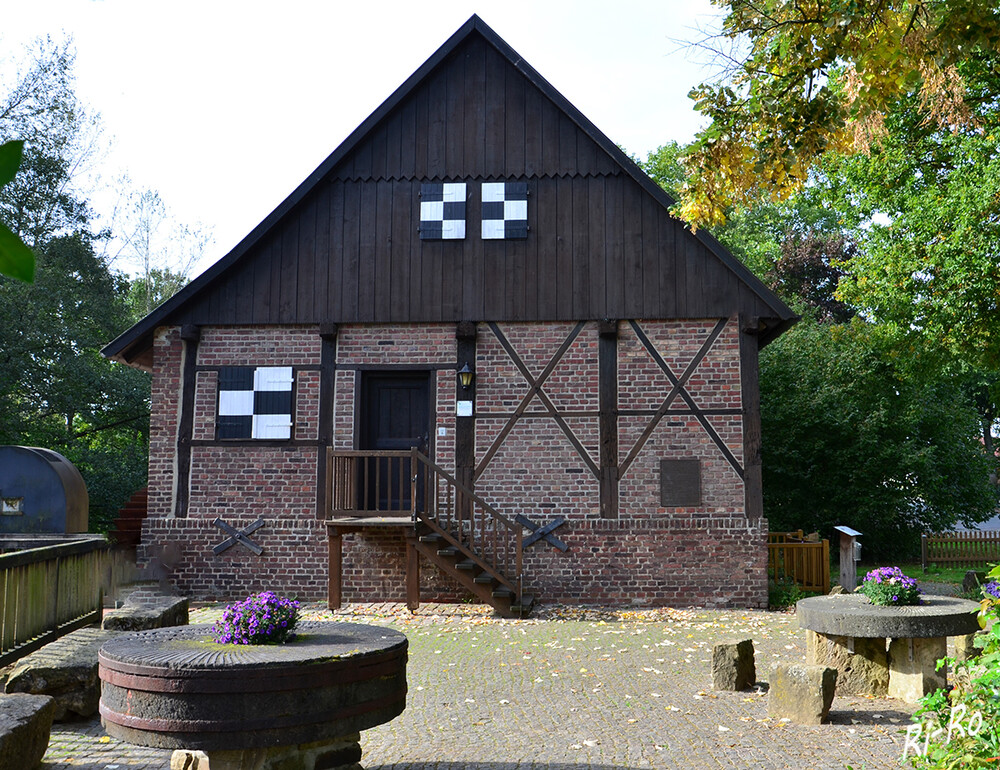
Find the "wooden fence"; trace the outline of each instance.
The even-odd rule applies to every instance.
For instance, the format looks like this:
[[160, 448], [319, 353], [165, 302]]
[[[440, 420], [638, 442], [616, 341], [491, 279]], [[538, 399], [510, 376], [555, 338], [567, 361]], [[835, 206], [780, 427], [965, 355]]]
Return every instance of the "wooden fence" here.
[[803, 590], [828, 594], [830, 590], [830, 570], [829, 541], [825, 539], [813, 541], [807, 540], [801, 530], [789, 533], [769, 533], [768, 552], [768, 574], [773, 580], [791, 579]]
[[0, 555], [0, 667], [9, 664], [61, 636], [83, 626], [101, 622], [104, 590], [116, 591], [114, 558], [106, 539], [97, 536], [69, 543], [25, 550]]
[[984, 566], [1000, 562], [1000, 531], [987, 530], [983, 531], [957, 531], [922, 535], [922, 566], [925, 572], [930, 564], [965, 566]]

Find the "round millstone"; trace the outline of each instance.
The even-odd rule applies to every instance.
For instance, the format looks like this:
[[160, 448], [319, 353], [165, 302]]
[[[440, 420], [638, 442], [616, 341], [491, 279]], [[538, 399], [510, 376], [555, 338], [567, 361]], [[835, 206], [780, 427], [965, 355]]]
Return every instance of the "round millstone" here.
[[935, 595], [923, 595], [923, 604], [908, 606], [888, 606], [872, 605], [866, 596], [856, 593], [841, 594], [806, 598], [796, 602], [796, 614], [799, 627], [831, 636], [870, 638], [929, 638], [962, 636], [979, 630], [977, 615], [979, 603], [954, 597]]
[[103, 683], [100, 710], [107, 733], [120, 739], [146, 746], [211, 750], [233, 750], [305, 743], [347, 735], [391, 720], [405, 709], [407, 641], [402, 633], [381, 627], [337, 622], [299, 623], [295, 640], [283, 645], [223, 645], [212, 642], [212, 625], [181, 626], [123, 635], [104, 644], [99, 655], [99, 673]]

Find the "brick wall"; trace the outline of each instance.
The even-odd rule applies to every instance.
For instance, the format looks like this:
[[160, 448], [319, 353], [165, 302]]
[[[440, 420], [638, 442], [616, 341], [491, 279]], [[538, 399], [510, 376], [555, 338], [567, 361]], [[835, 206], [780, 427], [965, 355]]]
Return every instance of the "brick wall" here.
[[[592, 467], [600, 464], [598, 340], [597, 324], [587, 323], [541, 386], [550, 403], [565, 416], [563, 427], [549, 415], [546, 402], [535, 395], [519, 422], [507, 424], [531, 386], [487, 324], [478, 324], [476, 367], [476, 491], [508, 517], [523, 513], [541, 523], [561, 515], [569, 521], [555, 533], [571, 547], [565, 554], [539, 542], [525, 554], [526, 584], [548, 602], [761, 605], [766, 602], [766, 521], [747, 523], [744, 514], [744, 489], [737, 468], [743, 461], [738, 324], [732, 318], [687, 382], [687, 388], [712, 430], [706, 430], [683, 399], [677, 398], [620, 480], [618, 520], [601, 519], [600, 485]], [[313, 442], [319, 434], [320, 344], [318, 329], [306, 327], [204, 328], [198, 350], [189, 517], [172, 519], [174, 452], [177, 435], [182, 344], [177, 329], [161, 329], [156, 335], [150, 451], [150, 514], [143, 533], [149, 556], [166, 542], [176, 543], [183, 555], [174, 575], [180, 587], [196, 596], [237, 596], [263, 588], [276, 588], [306, 599], [326, 596], [326, 529], [316, 517], [316, 487], [322, 452]], [[356, 447], [355, 405], [363, 371], [388, 364], [432, 371], [432, 451], [437, 464], [454, 469], [456, 338], [453, 323], [424, 326], [340, 326], [337, 341], [337, 368], [333, 384], [333, 446], [344, 450]], [[295, 441], [279, 446], [213, 441], [218, 365], [295, 366]], [[618, 346], [619, 461], [629, 454], [673, 384], [626, 321], [620, 323]], [[345, 601], [404, 601], [405, 540], [400, 532], [372, 530], [343, 537], [343, 594]], [[639, 321], [641, 329], [676, 379], [682, 377], [717, 322], [709, 320], [676, 322]], [[539, 377], [575, 327], [574, 323], [501, 323], [498, 328], [534, 379]], [[665, 509], [660, 502], [659, 460], [696, 457], [701, 462], [702, 498], [698, 506]], [[266, 551], [259, 557], [238, 545], [215, 557], [210, 548], [226, 536], [210, 523], [217, 516], [240, 528], [262, 516], [268, 524], [252, 536]], [[422, 564], [421, 591], [424, 600], [458, 600], [465, 591], [427, 562]], [[508, 434], [491, 450], [503, 430]]]

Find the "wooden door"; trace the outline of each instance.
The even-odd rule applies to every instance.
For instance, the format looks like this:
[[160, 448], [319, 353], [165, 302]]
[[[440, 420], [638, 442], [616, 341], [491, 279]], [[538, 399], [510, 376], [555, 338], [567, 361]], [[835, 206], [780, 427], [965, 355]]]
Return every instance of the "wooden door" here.
[[[388, 451], [403, 451], [415, 448], [428, 455], [431, 426], [430, 419], [430, 375], [425, 373], [369, 373], [364, 376], [362, 391], [360, 448], [365, 450]], [[409, 511], [411, 503], [411, 482], [412, 472], [409, 459], [376, 458], [368, 460], [368, 467], [361, 470], [367, 477], [362, 483], [368, 500], [376, 503], [378, 511]], [[418, 481], [417, 498], [419, 503], [423, 496], [423, 485], [421, 477]]]

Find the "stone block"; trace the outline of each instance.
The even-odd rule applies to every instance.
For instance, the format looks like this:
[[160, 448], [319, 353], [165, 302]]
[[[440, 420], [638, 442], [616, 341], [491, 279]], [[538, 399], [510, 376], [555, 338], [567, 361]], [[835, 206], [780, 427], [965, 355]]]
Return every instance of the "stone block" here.
[[986, 572], [970, 570], [966, 572], [963, 579], [962, 588], [964, 593], [978, 593], [982, 584], [986, 583]]
[[712, 659], [712, 668], [713, 688], [719, 690], [737, 691], [752, 688], [756, 680], [754, 649], [752, 639], [746, 639], [736, 642], [714, 644]]
[[40, 765], [48, 745], [55, 707], [54, 701], [50, 696], [23, 694], [0, 695], [0, 770], [29, 770]]
[[982, 649], [975, 647], [974, 640], [981, 634], [979, 633], [974, 633], [956, 637], [954, 641], [955, 647], [955, 657], [957, 661], [969, 661], [974, 660], [982, 654]]
[[100, 682], [98, 672], [98, 652], [102, 644], [115, 636], [117, 632], [88, 627], [73, 632], [26, 656], [16, 663], [8, 678], [5, 689], [7, 693], [26, 693], [51, 696], [55, 699], [53, 721], [65, 720], [70, 714], [87, 717], [97, 713], [100, 694]]
[[897, 698], [909, 703], [914, 703], [926, 694], [945, 687], [947, 683], [947, 669], [943, 665], [939, 671], [936, 666], [938, 660], [947, 655], [947, 641], [945, 637], [932, 638], [894, 639], [890, 642], [888, 653], [890, 672], [888, 695], [893, 698]]
[[851, 638], [839, 636], [831, 636], [806, 630], [806, 660], [808, 664], [833, 667], [838, 671], [837, 688], [843, 694], [879, 697], [887, 697], [889, 684], [889, 670], [885, 638]]
[[838, 671], [832, 667], [800, 664], [787, 664], [772, 667], [768, 698], [768, 715], [777, 718], [787, 718], [796, 723], [812, 725], [821, 724], [827, 720], [838, 680]]
[[122, 607], [105, 614], [102, 626], [106, 630], [135, 631], [182, 625], [187, 625], [189, 621], [189, 602], [187, 598], [164, 593], [156, 584], [135, 589], [126, 597]]

